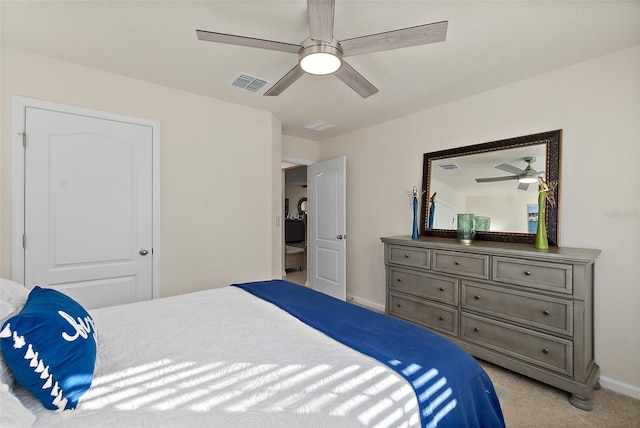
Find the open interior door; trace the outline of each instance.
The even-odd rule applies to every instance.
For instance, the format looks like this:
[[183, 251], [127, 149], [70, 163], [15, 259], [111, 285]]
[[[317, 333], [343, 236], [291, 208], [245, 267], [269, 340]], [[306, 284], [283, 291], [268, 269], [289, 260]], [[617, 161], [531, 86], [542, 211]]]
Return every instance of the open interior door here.
[[310, 166], [309, 181], [309, 232], [310, 278], [311, 288], [342, 300], [346, 300], [346, 184], [345, 176], [346, 172], [346, 156], [316, 163]]

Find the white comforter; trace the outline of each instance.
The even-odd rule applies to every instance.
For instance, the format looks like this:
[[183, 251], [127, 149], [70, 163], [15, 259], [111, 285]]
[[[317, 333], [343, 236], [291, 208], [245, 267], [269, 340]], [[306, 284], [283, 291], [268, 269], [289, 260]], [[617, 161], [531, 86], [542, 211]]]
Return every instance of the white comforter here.
[[306, 325], [275, 306], [235, 287], [218, 289], [134, 304], [91, 311], [98, 331], [98, 355], [92, 388], [81, 398], [78, 409], [57, 413], [47, 410], [24, 391], [20, 395], [21, 401], [38, 416], [35, 426], [48, 427], [219, 427], [281, 426], [292, 427], [315, 426], [339, 427], [376, 426], [420, 426], [418, 407], [414, 391], [403, 378], [381, 363], [339, 343]]

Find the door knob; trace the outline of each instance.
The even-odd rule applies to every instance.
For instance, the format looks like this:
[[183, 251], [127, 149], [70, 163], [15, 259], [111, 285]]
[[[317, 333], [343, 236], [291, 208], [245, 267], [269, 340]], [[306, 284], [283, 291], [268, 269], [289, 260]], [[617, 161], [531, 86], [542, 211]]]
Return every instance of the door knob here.
[[143, 256], [145, 256], [149, 253], [148, 249], [144, 248], [143, 248], [139, 250], [139, 254]]

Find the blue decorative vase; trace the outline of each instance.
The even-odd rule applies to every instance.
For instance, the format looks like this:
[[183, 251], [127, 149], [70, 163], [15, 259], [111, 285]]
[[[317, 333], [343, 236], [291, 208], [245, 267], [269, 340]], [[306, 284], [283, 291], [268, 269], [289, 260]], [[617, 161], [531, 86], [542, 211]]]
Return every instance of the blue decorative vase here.
[[412, 235], [412, 239], [419, 239], [418, 224], [418, 201], [417, 196], [414, 196], [412, 201], [413, 213], [413, 224]]

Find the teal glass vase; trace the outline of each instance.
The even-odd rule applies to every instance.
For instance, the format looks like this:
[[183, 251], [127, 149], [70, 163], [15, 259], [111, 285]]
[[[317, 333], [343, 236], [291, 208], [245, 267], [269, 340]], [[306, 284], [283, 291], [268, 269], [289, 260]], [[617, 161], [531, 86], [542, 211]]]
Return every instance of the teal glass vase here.
[[474, 214], [463, 213], [457, 215], [457, 237], [460, 242], [468, 246], [475, 238], [476, 228], [476, 220]]
[[489, 231], [490, 229], [491, 218], [490, 217], [482, 216], [477, 216], [475, 217], [476, 223], [476, 231]]

